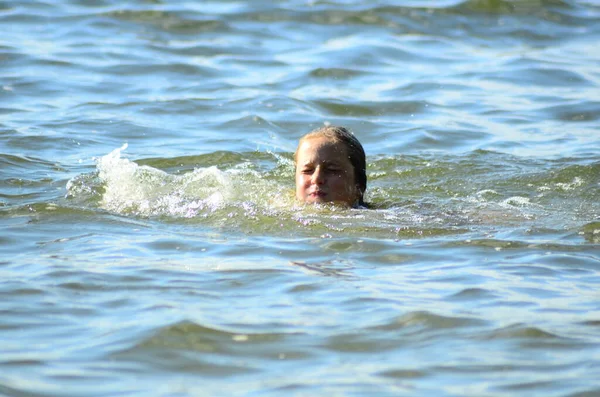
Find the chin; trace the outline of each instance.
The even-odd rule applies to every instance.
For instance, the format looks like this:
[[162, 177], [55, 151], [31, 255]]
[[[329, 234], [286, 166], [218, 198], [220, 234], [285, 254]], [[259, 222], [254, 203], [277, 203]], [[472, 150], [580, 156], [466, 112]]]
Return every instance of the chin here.
[[304, 201], [307, 203], [316, 204], [321, 204], [330, 202], [330, 201], [321, 197], [317, 197], [315, 198], [308, 198]]
[[336, 206], [341, 207], [345, 207], [349, 208], [354, 206], [352, 204], [346, 201], [338, 200], [331, 200], [320, 198], [316, 198], [314, 199], [310, 198], [303, 201], [308, 204], [327, 204]]
[[319, 197], [308, 196], [304, 197], [297, 197], [298, 201], [308, 204], [321, 204], [326, 203], [331, 201], [326, 198], [327, 197]]

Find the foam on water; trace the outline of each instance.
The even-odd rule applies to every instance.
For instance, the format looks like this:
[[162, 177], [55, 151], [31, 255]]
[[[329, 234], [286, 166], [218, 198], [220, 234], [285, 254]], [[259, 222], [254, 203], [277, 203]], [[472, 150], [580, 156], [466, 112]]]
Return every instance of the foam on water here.
[[[241, 165], [227, 170], [221, 170], [215, 166], [196, 168], [192, 171], [179, 175], [174, 175], [153, 167], [138, 164], [122, 156], [122, 152], [127, 148], [126, 144], [97, 160], [97, 174], [103, 190], [99, 206], [104, 209], [115, 213], [142, 216], [165, 216], [189, 218], [199, 216], [205, 216], [230, 206], [248, 209], [253, 206], [269, 203], [273, 208], [290, 204], [287, 189], [262, 179], [258, 173]], [[77, 194], [74, 181], [70, 181], [67, 188], [71, 194]]]

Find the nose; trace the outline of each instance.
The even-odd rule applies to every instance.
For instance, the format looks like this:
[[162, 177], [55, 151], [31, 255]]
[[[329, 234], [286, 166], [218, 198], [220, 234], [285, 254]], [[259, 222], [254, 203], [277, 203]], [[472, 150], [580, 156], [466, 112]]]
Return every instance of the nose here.
[[324, 173], [323, 169], [319, 166], [317, 166], [314, 171], [311, 177], [311, 183], [319, 185], [323, 183], [324, 181]]

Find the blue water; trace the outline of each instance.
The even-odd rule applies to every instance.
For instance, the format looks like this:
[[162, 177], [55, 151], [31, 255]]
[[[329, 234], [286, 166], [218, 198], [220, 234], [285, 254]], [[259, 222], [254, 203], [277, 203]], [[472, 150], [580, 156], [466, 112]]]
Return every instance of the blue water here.
[[[288, 396], [322, 395], [361, 396], [600, 396], [600, 47], [600, 2], [567, 0], [374, 1], [368, 3], [351, 0], [250, 2], [75, 1], [4, 1], [0, 2], [0, 390], [2, 396]], [[304, 206], [294, 200], [293, 152], [300, 136], [324, 124], [344, 125], [354, 132], [367, 150], [370, 210]]]

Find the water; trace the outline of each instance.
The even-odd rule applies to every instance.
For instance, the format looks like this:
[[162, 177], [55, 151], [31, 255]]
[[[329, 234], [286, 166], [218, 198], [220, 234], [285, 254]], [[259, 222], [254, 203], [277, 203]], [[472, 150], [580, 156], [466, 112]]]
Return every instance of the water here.
[[[258, 2], [62, 1], [0, 1], [0, 147], [0, 394], [10, 396], [94, 396], [281, 395], [590, 396], [600, 394], [600, 89], [600, 3], [594, 0], [486, 0], [423, 2], [295, 1]], [[294, 202], [292, 154], [299, 136], [327, 122], [354, 130], [367, 151], [369, 185], [366, 197], [374, 209], [306, 207]]]

